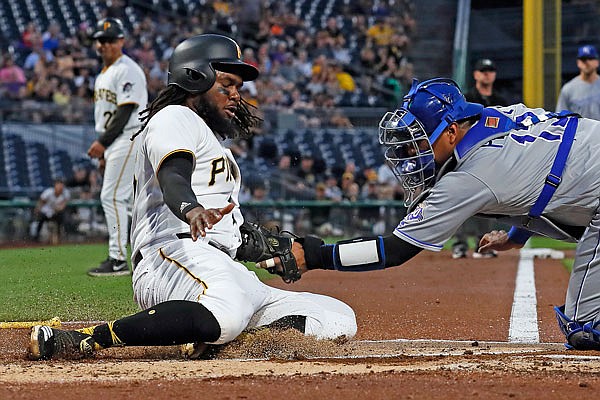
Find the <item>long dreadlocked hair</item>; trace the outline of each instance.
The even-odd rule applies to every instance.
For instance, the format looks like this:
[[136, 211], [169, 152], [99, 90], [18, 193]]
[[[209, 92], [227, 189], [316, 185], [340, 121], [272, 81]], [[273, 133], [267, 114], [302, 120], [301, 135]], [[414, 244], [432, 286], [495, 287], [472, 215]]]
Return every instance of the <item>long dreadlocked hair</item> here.
[[257, 110], [255, 106], [247, 102], [242, 98], [240, 96], [240, 101], [235, 112], [233, 121], [239, 129], [239, 136], [243, 138], [250, 138], [253, 134], [252, 128], [259, 127], [263, 121], [261, 118], [252, 113], [251, 109]]
[[[149, 104], [147, 108], [140, 112], [142, 125], [138, 132], [135, 133], [134, 137], [140, 134], [146, 127], [152, 117], [168, 105], [184, 105], [191, 93], [175, 85], [169, 85], [163, 89], [153, 101]], [[250, 138], [253, 134], [252, 128], [259, 127], [263, 120], [252, 113], [251, 109], [256, 109], [256, 107], [241, 98], [233, 118], [232, 122], [235, 126], [233, 138]], [[221, 132], [215, 132], [224, 138], [226, 135]]]
[[136, 133], [134, 137], [140, 134], [146, 127], [151, 118], [157, 113], [165, 107], [169, 105], [183, 105], [189, 95], [188, 92], [175, 85], [169, 85], [161, 90], [157, 96], [147, 107], [147, 108], [140, 112], [140, 120], [142, 124], [141, 128]]

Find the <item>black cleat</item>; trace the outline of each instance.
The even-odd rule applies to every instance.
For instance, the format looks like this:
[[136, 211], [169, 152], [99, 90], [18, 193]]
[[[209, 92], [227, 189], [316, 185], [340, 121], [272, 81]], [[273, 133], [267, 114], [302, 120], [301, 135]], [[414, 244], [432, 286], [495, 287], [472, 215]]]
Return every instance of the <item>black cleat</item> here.
[[97, 277], [102, 276], [119, 276], [130, 275], [130, 271], [126, 260], [117, 260], [109, 257], [104, 261], [97, 267], [88, 271], [88, 275]]
[[96, 346], [95, 342], [91, 336], [77, 331], [69, 331], [61, 330], [41, 325], [37, 325], [32, 328], [30, 339], [29, 352], [29, 358], [33, 360], [47, 360], [53, 358], [79, 359], [93, 356]]

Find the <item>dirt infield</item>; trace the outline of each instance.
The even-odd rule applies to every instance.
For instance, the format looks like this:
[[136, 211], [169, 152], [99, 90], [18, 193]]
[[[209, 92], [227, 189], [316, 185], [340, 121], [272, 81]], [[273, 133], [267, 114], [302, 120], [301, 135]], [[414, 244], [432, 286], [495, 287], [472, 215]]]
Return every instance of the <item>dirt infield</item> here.
[[259, 333], [236, 342], [209, 360], [186, 361], [181, 358], [177, 347], [110, 349], [102, 351], [94, 360], [30, 362], [26, 359], [27, 329], [0, 329], [0, 399], [74, 399], [96, 396], [118, 399], [164, 398], [253, 399], [313, 399], [319, 397], [330, 399], [364, 398], [385, 399], [453, 398], [517, 399], [534, 398], [553, 399], [592, 396], [600, 386], [600, 353], [568, 352], [562, 344], [563, 338], [556, 326], [552, 306], [563, 304], [568, 275], [558, 260], [536, 259], [534, 265], [540, 343], [508, 343], [508, 337], [519, 252], [511, 252], [490, 260], [453, 260], [447, 252], [421, 254], [405, 266], [377, 272], [361, 273], [311, 272], [292, 286], [276, 281], [270, 283], [278, 287], [294, 290], [308, 290], [338, 297], [354, 307], [360, 330], [355, 339], [345, 342], [320, 342], [291, 333]]

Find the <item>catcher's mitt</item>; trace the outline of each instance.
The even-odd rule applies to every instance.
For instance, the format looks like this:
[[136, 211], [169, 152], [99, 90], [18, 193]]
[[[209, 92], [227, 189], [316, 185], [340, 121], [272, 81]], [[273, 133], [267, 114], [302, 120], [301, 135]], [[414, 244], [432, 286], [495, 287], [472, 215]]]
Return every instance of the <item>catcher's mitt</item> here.
[[285, 231], [272, 232], [266, 228], [257, 224], [245, 221], [240, 227], [240, 231], [242, 236], [242, 243], [237, 251], [236, 259], [243, 261], [258, 262], [268, 260], [278, 256], [281, 261], [281, 271], [274, 266], [267, 268], [268, 272], [280, 275], [285, 283], [291, 283], [301, 279], [301, 274], [299, 270], [295, 259], [292, 253], [292, 244], [297, 237], [289, 232]]

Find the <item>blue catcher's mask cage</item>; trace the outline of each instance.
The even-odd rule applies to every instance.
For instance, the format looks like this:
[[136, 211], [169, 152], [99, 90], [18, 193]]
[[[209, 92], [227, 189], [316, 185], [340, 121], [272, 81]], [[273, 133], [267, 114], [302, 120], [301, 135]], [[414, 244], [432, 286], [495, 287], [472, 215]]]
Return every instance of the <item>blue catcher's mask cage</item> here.
[[379, 124], [379, 142], [386, 146], [385, 155], [388, 165], [402, 185], [405, 193], [405, 203], [408, 207], [417, 196], [433, 184], [435, 173], [435, 164], [433, 150], [423, 127], [417, 118], [407, 110], [402, 109], [386, 113]]
[[409, 93], [404, 97], [403, 106], [394, 112], [387, 112], [379, 123], [379, 142], [386, 146], [385, 157], [392, 171], [402, 184], [405, 191], [405, 203], [410, 206], [414, 199], [434, 184], [436, 172], [433, 150], [432, 146], [450, 124], [457, 121], [480, 115], [483, 109], [483, 105], [467, 102], [456, 83], [450, 79], [436, 78], [419, 83], [415, 78]]

